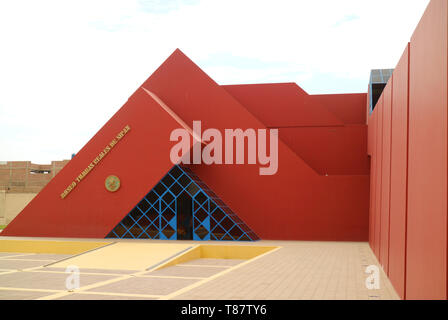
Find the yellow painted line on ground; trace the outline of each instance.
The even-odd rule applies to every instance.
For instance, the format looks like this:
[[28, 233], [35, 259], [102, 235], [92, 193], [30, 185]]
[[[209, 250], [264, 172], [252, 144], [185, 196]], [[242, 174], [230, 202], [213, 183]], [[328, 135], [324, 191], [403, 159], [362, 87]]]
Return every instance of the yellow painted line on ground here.
[[171, 266], [177, 265], [181, 263], [190, 261], [195, 259], [199, 259], [201, 256], [201, 252], [200, 245], [194, 245], [193, 247], [187, 250], [180, 255], [172, 258], [162, 263], [155, 266], [153, 267], [151, 271], [158, 270], [166, 267]]
[[[100, 260], [106, 258], [109, 263], [113, 263], [113, 267], [109, 265], [111, 269], [122, 269], [126, 270], [130, 267], [141, 269], [133, 274], [120, 275], [119, 277], [99, 282], [82, 287], [71, 292], [62, 292], [40, 298], [38, 300], [51, 300], [60, 298], [73, 293], [84, 293], [88, 290], [139, 276], [159, 268], [158, 265], [150, 270], [145, 270], [148, 265], [153, 265], [157, 262], [163, 261], [163, 259], [171, 256], [176, 253], [192, 245], [178, 244], [140, 243], [130, 242], [121, 242], [111, 246], [103, 248], [94, 252], [63, 261], [61, 264], [55, 264], [51, 267], [63, 267], [66, 265], [76, 265], [81, 268], [101, 269], [105, 269], [104, 262]], [[117, 253], [124, 253], [126, 256], [116, 256]], [[127, 263], [118, 260], [128, 259]], [[106, 250], [106, 257], [102, 257]], [[144, 262], [140, 261], [143, 254], [143, 258]], [[120, 250], [110, 250], [116, 248]], [[187, 250], [184, 254], [190, 252]], [[82, 266], [76, 263], [82, 263]], [[91, 260], [89, 256], [93, 256]], [[171, 258], [168, 262], [172, 260]]]
[[65, 268], [71, 265], [75, 265], [81, 269], [103, 269], [132, 270], [137, 271], [144, 270], [149, 266], [156, 264], [191, 246], [188, 244], [171, 243], [167, 244], [163, 243], [146, 243], [124, 242], [118, 242], [112, 245], [94, 251], [53, 264], [52, 267], [60, 267]]
[[43, 289], [35, 289], [25, 288], [7, 287], [0, 287], [0, 290], [7, 291], [21, 291], [38, 292], [46, 292], [50, 293], [55, 292], [61, 292], [61, 290]]
[[0, 260], [7, 258], [11, 258], [18, 257], [27, 256], [34, 255], [34, 253], [27, 253], [23, 254], [19, 254], [15, 255], [5, 256], [0, 257]]
[[98, 295], [117, 296], [131, 297], [150, 298], [159, 298], [162, 296], [160, 295], [156, 295], [138, 294], [134, 294], [120, 293], [106, 292], [102, 292], [91, 291], [87, 292], [73, 292], [77, 294], [90, 295]]
[[32, 261], [49, 262], [54, 262], [58, 260], [42, 259], [0, 259], [0, 261]]
[[282, 247], [270, 247], [274, 248], [269, 251], [268, 251], [242, 263], [231, 267], [210, 277], [197, 282], [176, 291], [170, 294], [164, 296], [159, 299], [161, 300], [167, 300], [172, 299], [195, 288], [200, 286], [211, 281], [228, 273], [244, 266], [250, 263], [266, 256], [280, 249]]
[[111, 243], [109, 242], [102, 242], [80, 241], [52, 241], [30, 240], [0, 240], [0, 252], [27, 253], [36, 253], [59, 254], [78, 254], [90, 250], [104, 246]]
[[[86, 292], [86, 290], [88, 290], [99, 287], [109, 284], [117, 282], [123, 280], [129, 279], [135, 277], [132, 275], [124, 275], [116, 278], [98, 282], [90, 285], [84, 286], [70, 292], [69, 291], [58, 293], [51, 295], [39, 298], [39, 300], [53, 300], [74, 293], [79, 293]], [[147, 271], [142, 271], [138, 273], [142, 273]]]
[[210, 245], [206, 244], [200, 246], [200, 254], [201, 258], [224, 259], [229, 259], [246, 260], [254, 258], [260, 255], [270, 251], [277, 247], [273, 246], [244, 245], [227, 244], [225, 245]]
[[[98, 275], [117, 276], [121, 276], [124, 274], [116, 273], [108, 273], [90, 272], [84, 272], [80, 271], [80, 274], [83, 275]], [[50, 273], [61, 274], [65, 274], [69, 275], [70, 274], [64, 271], [60, 271], [42, 270], [31, 270], [29, 271], [23, 271], [23, 272], [42, 273]]]
[[205, 268], [209, 267], [214, 268], [228, 268], [232, 266], [215, 265], [203, 265], [187, 264], [179, 264], [175, 266], [190, 267], [194, 267]]
[[204, 279], [207, 277], [199, 277], [181, 276], [171, 276], [153, 275], [136, 275], [136, 277], [151, 278], [159, 278], [176, 279]]

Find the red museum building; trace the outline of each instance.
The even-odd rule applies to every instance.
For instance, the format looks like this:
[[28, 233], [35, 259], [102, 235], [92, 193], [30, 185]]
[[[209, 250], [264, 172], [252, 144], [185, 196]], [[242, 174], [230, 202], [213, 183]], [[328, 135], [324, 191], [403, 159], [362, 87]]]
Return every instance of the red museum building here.
[[[294, 83], [236, 85], [220, 86], [178, 49], [131, 95], [125, 104], [2, 232], [2, 236], [213, 240], [252, 241], [261, 239], [280, 240], [369, 241], [372, 249], [400, 296], [407, 299], [447, 299], [447, 203], [448, 1], [432, 0], [395, 69], [372, 71], [368, 94], [310, 95]], [[224, 133], [225, 129], [278, 130], [278, 171], [272, 175], [259, 175], [259, 164], [172, 164], [169, 152], [175, 143], [169, 140], [171, 132], [181, 127], [190, 133], [192, 142], [205, 146], [208, 141], [196, 141], [191, 129], [193, 122], [200, 120], [203, 130], [213, 128]]]

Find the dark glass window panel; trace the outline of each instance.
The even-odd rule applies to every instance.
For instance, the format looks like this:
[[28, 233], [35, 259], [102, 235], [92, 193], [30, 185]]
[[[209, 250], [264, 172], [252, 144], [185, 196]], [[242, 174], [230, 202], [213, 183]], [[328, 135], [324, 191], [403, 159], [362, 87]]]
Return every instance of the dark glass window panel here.
[[151, 221], [145, 216], [143, 216], [143, 218], [142, 216], [138, 222], [138, 225], [144, 229], [146, 229], [151, 223]]
[[[138, 208], [134, 208], [136, 209], [132, 210], [129, 216], [129, 217], [133, 217], [131, 218], [135, 220], [133, 221], [138, 221], [141, 217], [143, 214]], [[126, 225], [128, 225], [127, 223]]]
[[161, 212], [165, 211], [168, 206], [164, 201], [160, 201], [160, 212]]
[[237, 240], [233, 238], [232, 239], [231, 235], [228, 234], [224, 235], [221, 239], [221, 240], [228, 241]]
[[203, 192], [199, 192], [195, 197], [194, 199], [200, 204], [203, 204], [207, 199], [207, 198]]
[[168, 238], [170, 238], [174, 235], [175, 231], [170, 225], [167, 225], [162, 231], [163, 234]]
[[179, 182], [181, 186], [186, 187], [191, 183], [191, 179], [185, 174], [183, 174], [178, 180], [178, 184]]
[[214, 201], [210, 201], [210, 212], [213, 213], [217, 206], [216, 205]]
[[145, 200], [147, 199], [143, 199], [138, 205], [138, 206], [143, 213], [144, 213], [150, 208], [150, 204]]
[[251, 241], [251, 239], [246, 235], [244, 235], [238, 240], [243, 241]]
[[234, 223], [230, 218], [226, 217], [220, 222], [220, 225], [226, 230], [230, 230], [234, 225]]
[[168, 189], [171, 186], [174, 181], [174, 180], [168, 173], [162, 180], [162, 181]]
[[159, 237], [159, 231], [158, 226], [151, 225], [146, 229], [146, 233], [150, 236], [151, 239], [158, 239]]
[[144, 230], [136, 224], [128, 230], [128, 234], [129, 232], [135, 237], [133, 238], [138, 238], [138, 237], [141, 233]]
[[168, 205], [175, 199], [173, 195], [169, 192], [166, 192], [163, 196], [162, 198], [164, 203], [165, 202]]
[[154, 204], [159, 198], [157, 194], [152, 190], [151, 190], [145, 198], [147, 199], [150, 204]]
[[215, 219], [218, 223], [222, 221], [226, 216], [224, 212], [220, 209], [218, 207], [212, 215], [213, 219]]
[[201, 239], [204, 239], [209, 233], [207, 229], [205, 227], [202, 226], [198, 227], [195, 231], [196, 235]]
[[209, 215], [204, 209], [200, 208], [200, 209], [196, 211], [195, 216], [198, 220], [199, 221], [202, 223]]
[[172, 170], [169, 172], [174, 179], [180, 178], [178, 177], [182, 174], [182, 170], [177, 166], [174, 166]]
[[150, 237], [146, 234], [148, 233], [144, 232], [138, 237], [141, 239], [150, 239]]
[[198, 191], [199, 191], [199, 187], [196, 187], [198, 186], [194, 183], [192, 183], [188, 186], [187, 190], [191, 196], [195, 196]]
[[158, 211], [153, 208], [151, 208], [146, 215], [150, 220], [154, 222], [159, 218], [159, 214]]
[[230, 231], [229, 233], [230, 233], [232, 237], [236, 240], [240, 238], [244, 233], [236, 224]]
[[162, 217], [168, 222], [169, 222], [174, 218], [176, 214], [168, 208], [167, 207], [167, 211], [166, 209], [162, 214]]
[[127, 228], [120, 223], [121, 224], [118, 224], [116, 228], [115, 227], [114, 231], [120, 239], [124, 234], [125, 232], [126, 234]]
[[159, 183], [158, 183], [154, 189], [155, 192], [160, 196], [162, 196], [165, 191], [166, 191], [166, 187], [163, 184]]
[[127, 233], [122, 236], [122, 238], [129, 239], [133, 239], [134, 238], [130, 232], [128, 231]]
[[183, 189], [177, 182], [173, 184], [170, 189], [173, 193], [176, 197], [177, 196], [182, 192]]
[[131, 227], [135, 222], [131, 217], [131, 215], [129, 215], [125, 217], [121, 222], [122, 225], [127, 229]]
[[219, 239], [221, 239], [224, 235], [227, 232], [219, 225], [217, 225], [211, 232]]
[[117, 238], [117, 237], [113, 231], [112, 231], [105, 237], [108, 238]]

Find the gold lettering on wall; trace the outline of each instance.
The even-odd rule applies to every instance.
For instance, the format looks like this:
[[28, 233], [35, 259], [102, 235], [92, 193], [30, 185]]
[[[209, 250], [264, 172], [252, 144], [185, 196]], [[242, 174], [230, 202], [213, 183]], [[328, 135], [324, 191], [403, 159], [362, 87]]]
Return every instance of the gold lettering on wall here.
[[97, 157], [93, 159], [89, 165], [75, 178], [73, 182], [71, 182], [60, 196], [62, 200], [86, 177], [94, 168], [118, 143], [130, 130], [130, 126], [126, 125], [106, 147], [101, 151]]

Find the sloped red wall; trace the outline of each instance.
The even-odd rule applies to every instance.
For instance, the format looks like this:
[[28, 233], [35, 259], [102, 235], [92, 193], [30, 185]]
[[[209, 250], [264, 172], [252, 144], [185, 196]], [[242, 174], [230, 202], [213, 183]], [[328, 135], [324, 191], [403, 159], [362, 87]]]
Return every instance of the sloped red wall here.
[[[128, 101], [45, 187], [3, 231], [2, 236], [70, 237], [104, 238], [115, 226], [156, 184], [172, 167], [169, 157], [170, 146], [167, 142], [172, 129], [180, 127], [179, 123], [167, 113], [143, 90], [139, 89]], [[127, 124], [131, 129], [118, 143], [65, 198], [61, 199], [60, 195], [66, 188], [98, 155]], [[121, 181], [121, 187], [117, 192], [111, 193], [105, 189], [105, 179], [110, 175], [117, 175]]]

